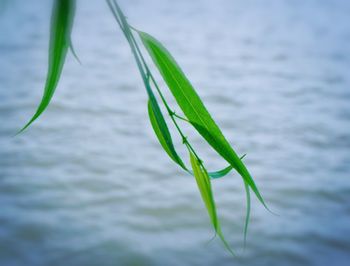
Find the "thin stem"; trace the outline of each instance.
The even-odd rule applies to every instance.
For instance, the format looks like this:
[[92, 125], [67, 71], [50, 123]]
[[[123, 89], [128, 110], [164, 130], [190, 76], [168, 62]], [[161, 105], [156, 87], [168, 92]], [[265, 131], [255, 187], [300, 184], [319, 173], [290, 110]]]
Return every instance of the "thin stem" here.
[[174, 116], [179, 119], [189, 123], [191, 122], [186, 118], [178, 115], [174, 112], [173, 111], [173, 116]]
[[112, 9], [116, 7], [113, 7], [113, 3], [114, 5], [115, 3], [109, 0], [107, 0], [107, 3], [109, 7], [112, 12], [112, 13], [116, 20], [119, 26], [125, 35], [125, 32], [124, 27], [123, 27], [121, 22], [119, 18], [114, 11], [114, 9]]
[[[169, 114], [172, 112], [171, 109], [166, 101], [164, 96], [161, 91], [157, 83], [156, 82], [154, 77], [151, 72], [141, 51], [137, 42], [132, 33], [131, 32], [131, 37], [133, 42], [140, 57], [144, 67], [146, 70], [147, 74], [151, 80], [155, 87], [159, 95], [167, 110]], [[128, 24], [129, 27], [135, 31], [137, 31], [137, 30]]]

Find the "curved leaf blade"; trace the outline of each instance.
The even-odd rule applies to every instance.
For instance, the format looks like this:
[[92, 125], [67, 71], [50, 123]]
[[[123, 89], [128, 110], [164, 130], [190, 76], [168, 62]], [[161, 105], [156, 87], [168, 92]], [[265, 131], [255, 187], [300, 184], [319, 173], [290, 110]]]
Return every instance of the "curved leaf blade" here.
[[[227, 174], [234, 168], [230, 165], [225, 168], [224, 169], [213, 172], [208, 172], [209, 175], [211, 179], [215, 179], [223, 177], [227, 175]], [[246, 155], [245, 153], [240, 159], [242, 160]]]
[[74, 0], [55, 0], [52, 12], [51, 21], [50, 35], [48, 71], [43, 95], [40, 103], [34, 115], [29, 121], [19, 132], [20, 133], [30, 126], [45, 110], [49, 104], [59, 81], [67, 52], [71, 42], [70, 37], [74, 18], [76, 1]]
[[214, 172], [208, 172], [208, 176], [209, 175], [211, 179], [217, 179], [225, 176], [234, 168], [230, 165], [225, 168]]
[[150, 35], [144, 32], [139, 31], [139, 35], [145, 47], [153, 60], [159, 71], [172, 93], [183, 112], [195, 128], [216, 151], [237, 171], [252, 189], [262, 204], [267, 208], [267, 207], [253, 179], [245, 166], [224, 136], [219, 128], [207, 110], [202, 101], [185, 75], [175, 60], [169, 52], [160, 42]]
[[156, 135], [161, 145], [171, 159], [186, 171], [188, 171], [186, 167], [181, 159], [177, 153], [174, 147], [171, 135], [167, 126], [164, 118], [158, 105], [155, 101], [155, 98], [154, 100], [150, 99], [148, 102], [148, 111], [151, 124]]
[[215, 231], [222, 241], [224, 245], [232, 255], [235, 255], [225, 239], [222, 232], [219, 220], [217, 216], [216, 207], [213, 195], [209, 176], [206, 170], [192, 153], [190, 151], [190, 158], [191, 164], [198, 188], [199, 188], [202, 199], [203, 200], [207, 210]]
[[243, 180], [246, 194], [246, 199], [247, 203], [246, 208], [246, 214], [244, 228], [244, 247], [246, 247], [247, 237], [248, 229], [250, 218], [251, 204], [250, 189], [248, 184]]

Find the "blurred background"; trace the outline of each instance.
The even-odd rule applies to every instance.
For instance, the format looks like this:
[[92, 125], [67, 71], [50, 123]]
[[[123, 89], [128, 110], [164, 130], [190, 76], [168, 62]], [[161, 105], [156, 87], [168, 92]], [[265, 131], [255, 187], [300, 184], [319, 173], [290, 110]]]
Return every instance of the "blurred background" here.
[[[0, 0], [0, 265], [210, 265], [349, 265], [350, 261], [350, 86], [350, 2], [338, 0], [329, 1], [303, 0], [200, 0], [194, 1], [149, 0], [119, 1], [131, 24], [155, 36], [169, 49], [180, 64], [229, 140], [240, 155], [247, 153], [246, 162], [270, 208], [280, 216], [275, 216], [266, 211], [254, 197], [247, 247], [243, 253], [243, 230], [245, 210], [245, 195], [241, 178], [234, 173], [212, 183], [225, 236], [240, 257], [232, 258], [218, 239], [208, 243], [214, 233], [194, 179], [179, 169], [167, 156], [159, 145], [148, 120], [145, 90], [128, 46], [104, 1], [78, 1], [76, 17], [72, 37], [76, 51], [82, 62], [80, 66], [69, 53], [55, 96], [47, 111], [23, 135], [12, 137], [30, 118], [41, 98], [46, 75], [50, 17], [52, 0]], [[227, 165], [194, 133], [186, 128], [189, 136], [211, 171]], [[187, 154], [175, 131], [172, 132], [181, 153], [187, 159]]]

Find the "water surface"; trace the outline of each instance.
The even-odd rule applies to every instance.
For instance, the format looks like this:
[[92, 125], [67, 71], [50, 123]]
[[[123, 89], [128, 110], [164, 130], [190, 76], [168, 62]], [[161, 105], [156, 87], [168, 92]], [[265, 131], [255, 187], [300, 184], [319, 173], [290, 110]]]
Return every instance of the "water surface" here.
[[[120, 1], [132, 25], [151, 33], [164, 43], [178, 60], [222, 129], [239, 154], [248, 154], [245, 160], [269, 206], [281, 216], [273, 216], [254, 199], [247, 249], [243, 255], [243, 230], [245, 203], [243, 185], [237, 173], [212, 183], [225, 235], [240, 257], [233, 260], [218, 239], [208, 244], [213, 232], [194, 180], [170, 161], [157, 142], [147, 117], [146, 94], [129, 49], [104, 1], [78, 1], [77, 16], [72, 38], [83, 65], [79, 65], [69, 54], [55, 98], [46, 112], [28, 131], [15, 138], [11, 137], [33, 114], [42, 94], [46, 72], [51, 1], [38, 0], [24, 1], [5, 1], [0, 16], [0, 265], [151, 265], [349, 265], [350, 257], [350, 104], [350, 25], [349, 21], [350, 3], [346, 1], [280, 1], [184, 0]], [[226, 166], [196, 135], [186, 130], [210, 169]], [[180, 153], [186, 156], [186, 150], [181, 146]], [[174, 134], [177, 143], [181, 145], [179, 138]]]

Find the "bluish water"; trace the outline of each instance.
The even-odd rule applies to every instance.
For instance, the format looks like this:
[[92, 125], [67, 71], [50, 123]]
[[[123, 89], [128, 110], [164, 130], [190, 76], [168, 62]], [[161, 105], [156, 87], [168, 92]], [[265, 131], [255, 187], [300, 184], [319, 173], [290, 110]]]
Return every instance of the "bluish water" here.
[[[25, 133], [15, 138], [11, 136], [28, 121], [40, 99], [46, 75], [48, 38], [51, 1], [38, 0], [24, 1], [5, 1], [0, 18], [0, 265], [230, 265], [350, 265], [350, 259], [350, 38], [350, 1], [227, 0], [211, 1], [207, 0], [189, 1], [182, 0], [120, 1], [131, 24], [154, 35], [168, 47], [188, 75], [211, 112], [239, 154], [249, 153], [245, 160], [269, 206], [281, 216], [270, 215], [254, 198], [247, 248], [243, 254], [243, 228], [245, 209], [244, 189], [237, 173], [212, 182], [225, 237], [240, 256], [233, 259], [217, 239], [208, 244], [213, 232], [194, 180], [170, 161], [157, 142], [147, 117], [146, 94], [129, 49], [104, 1], [79, 1], [73, 36], [75, 47], [83, 64], [79, 65], [69, 54], [55, 97], [45, 114]], [[187, 132], [210, 169], [224, 167], [224, 163], [194, 134]], [[186, 150], [181, 146], [180, 153], [186, 156]], [[180, 147], [182, 142], [173, 134]]]

